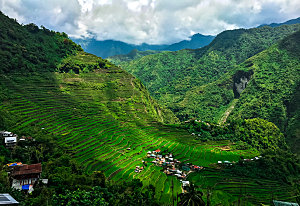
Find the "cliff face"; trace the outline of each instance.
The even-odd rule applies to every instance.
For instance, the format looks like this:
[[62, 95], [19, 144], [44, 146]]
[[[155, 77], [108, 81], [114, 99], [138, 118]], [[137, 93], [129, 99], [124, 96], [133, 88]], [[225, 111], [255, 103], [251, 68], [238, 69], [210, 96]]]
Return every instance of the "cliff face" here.
[[250, 80], [252, 75], [253, 75], [253, 71], [251, 70], [247, 72], [245, 71], [237, 71], [233, 78], [234, 79], [233, 84], [233, 88], [234, 96], [235, 98], [239, 98], [242, 91], [246, 88], [247, 84]]

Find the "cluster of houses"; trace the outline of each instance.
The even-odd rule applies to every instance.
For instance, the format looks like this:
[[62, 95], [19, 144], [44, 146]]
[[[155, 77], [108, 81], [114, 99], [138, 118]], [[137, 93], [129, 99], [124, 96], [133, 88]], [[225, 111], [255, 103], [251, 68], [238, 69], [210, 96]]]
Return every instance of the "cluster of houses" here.
[[204, 169], [202, 166], [199, 166], [188, 163], [184, 163], [184, 164], [180, 161], [174, 158], [174, 157], [171, 153], [163, 155], [162, 156], [161, 151], [162, 150], [158, 149], [156, 150], [147, 152], [147, 157], [149, 158], [153, 158], [153, 161], [150, 161], [158, 166], [164, 167], [163, 168], [164, 172], [166, 175], [170, 175], [175, 176], [181, 181], [183, 188], [190, 185], [189, 181], [185, 181], [186, 178], [189, 173], [197, 171]]
[[[33, 190], [34, 185], [40, 180], [45, 184], [47, 184], [49, 180], [45, 179], [41, 179], [42, 167], [41, 163], [33, 164], [29, 165], [27, 164], [22, 164], [22, 162], [15, 162], [11, 163], [8, 163], [6, 166], [12, 187], [13, 188], [15, 189], [24, 191], [30, 194]], [[15, 147], [16, 146], [18, 142], [27, 141], [33, 141], [35, 140], [31, 137], [27, 137], [23, 136], [19, 138], [18, 135], [11, 132], [5, 131], [0, 131], [0, 138], [2, 138], [4, 143], [6, 147], [10, 149]]]
[[144, 170], [144, 167], [142, 166], [136, 166], [135, 172], [138, 173]]
[[7, 149], [8, 148], [12, 148], [17, 145], [18, 142], [27, 141], [27, 140], [31, 141], [32, 139], [33, 141], [35, 140], [31, 137], [27, 137], [23, 136], [19, 138], [18, 135], [8, 131], [0, 131], [0, 138], [2, 138], [4, 143]]

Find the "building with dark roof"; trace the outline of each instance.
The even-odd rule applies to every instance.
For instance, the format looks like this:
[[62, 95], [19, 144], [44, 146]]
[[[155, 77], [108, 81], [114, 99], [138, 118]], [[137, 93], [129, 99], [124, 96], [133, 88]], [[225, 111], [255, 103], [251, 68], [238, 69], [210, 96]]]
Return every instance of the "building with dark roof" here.
[[29, 193], [33, 191], [33, 186], [39, 179], [41, 175], [42, 171], [42, 167], [41, 163], [37, 163], [39, 164], [26, 165], [26, 164], [19, 166], [15, 166], [11, 174], [12, 180], [13, 178], [12, 188], [14, 188], [20, 190], [28, 190]]

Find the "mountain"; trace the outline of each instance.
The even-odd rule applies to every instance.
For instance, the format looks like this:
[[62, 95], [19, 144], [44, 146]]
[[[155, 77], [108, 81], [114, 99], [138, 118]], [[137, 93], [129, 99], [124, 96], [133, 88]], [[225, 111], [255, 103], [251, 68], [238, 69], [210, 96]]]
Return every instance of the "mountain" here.
[[299, 104], [296, 103], [299, 102], [300, 70], [300, 31], [295, 33], [282, 40], [268, 49], [252, 57], [239, 67], [238, 70], [252, 71], [253, 73], [248, 80], [247, 86], [242, 93], [228, 119], [245, 118], [247, 119], [259, 117], [275, 123], [279, 128], [287, 134], [287, 140], [294, 152], [300, 153], [299, 152], [300, 135], [299, 130], [300, 115]]
[[[205, 87], [211, 83], [220, 79], [227, 75], [227, 73], [235, 69], [237, 65], [254, 55], [266, 49], [279, 40], [300, 29], [300, 24], [296, 25], [284, 25], [276, 28], [266, 27], [250, 29], [241, 29], [223, 32], [216, 37], [209, 45], [200, 49], [192, 50], [184, 50], [173, 52], [163, 52], [142, 57], [129, 62], [125, 62], [119, 63], [123, 68], [139, 78], [145, 85], [153, 96], [162, 103], [169, 107], [182, 121], [194, 117], [199, 117], [203, 120], [208, 121], [217, 121], [222, 116], [222, 112], [225, 112], [228, 103], [234, 98], [234, 94], [225, 92], [222, 94], [222, 98], [218, 99], [218, 104], [213, 104], [209, 102], [216, 96], [206, 96], [200, 87]], [[190, 93], [194, 93], [193, 97], [186, 99], [186, 96]], [[200, 97], [206, 98], [199, 101]], [[197, 90], [198, 93], [192, 92]]]
[[259, 28], [264, 26], [277, 27], [283, 25], [299, 24], [300, 22], [300, 17], [297, 17], [299, 18], [289, 20], [285, 22], [281, 23], [275, 23], [267, 24], [263, 24], [257, 27]]
[[117, 65], [121, 65], [123, 61], [124, 62], [129, 62], [133, 60], [141, 58], [141, 57], [149, 55], [154, 54], [160, 53], [160, 51], [147, 50], [145, 51], [140, 51], [136, 49], [133, 49], [132, 51], [127, 54], [111, 56], [106, 59], [113, 63]]
[[196, 34], [190, 37], [190, 40], [184, 40], [177, 43], [172, 44], [166, 47], [164, 50], [169, 51], [175, 51], [183, 49], [197, 49], [205, 46], [210, 44], [213, 40], [216, 37], [214, 36], [198, 34], [200, 33]]
[[150, 50], [157, 51], [174, 51], [184, 49], [190, 49], [199, 48], [207, 45], [213, 40], [214, 36], [207, 36], [199, 34], [196, 34], [189, 38], [192, 40], [184, 40], [177, 43], [172, 44], [168, 45], [151, 45], [144, 43], [139, 45], [129, 44], [119, 41], [112, 40], [98, 41], [94, 39], [73, 39], [76, 43], [82, 46], [86, 51], [101, 57], [105, 58], [117, 55], [127, 54], [128, 53], [135, 49], [142, 51]]

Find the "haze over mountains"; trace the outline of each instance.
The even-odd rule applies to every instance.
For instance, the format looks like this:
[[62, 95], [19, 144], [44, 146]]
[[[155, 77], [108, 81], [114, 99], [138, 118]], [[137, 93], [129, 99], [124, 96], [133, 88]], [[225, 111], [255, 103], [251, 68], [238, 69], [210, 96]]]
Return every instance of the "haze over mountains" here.
[[128, 44], [124, 42], [119, 41], [111, 40], [98, 41], [94, 39], [73, 39], [76, 43], [82, 46], [82, 48], [91, 53], [104, 58], [111, 56], [123, 54], [127, 54], [134, 49], [141, 51], [151, 50], [158, 51], [175, 51], [183, 49], [193, 49], [200, 48], [209, 44], [214, 38], [214, 36], [197, 34], [192, 35], [189, 40], [184, 40], [173, 44], [167, 45], [152, 45], [144, 43], [140, 45]]
[[[94, 54], [103, 58], [105, 58], [117, 55], [124, 55], [130, 52], [135, 49], [139, 51], [145, 51], [149, 50], [158, 51], [177, 51], [183, 49], [195, 49], [203, 47], [209, 45], [215, 36], [208, 35], [204, 35], [197, 33], [188, 38], [190, 40], [185, 40], [175, 43], [168, 45], [153, 45], [144, 43], [139, 45], [129, 44], [121, 41], [111, 40], [107, 40], [99, 41], [95, 39], [91, 38], [83, 39], [79, 39], [73, 38], [72, 40], [76, 43], [82, 46], [83, 49], [90, 53]], [[262, 24], [257, 28], [265, 26], [275, 27], [283, 25], [295, 24], [300, 22], [300, 16], [299, 18], [286, 21], [282, 23]]]
[[275, 23], [267, 24], [263, 24], [259, 26], [258, 27], [258, 28], [261, 27], [265, 26], [276, 27], [283, 25], [297, 24], [300, 23], [300, 17], [297, 17], [299, 18], [289, 20], [285, 22], [281, 23]]

